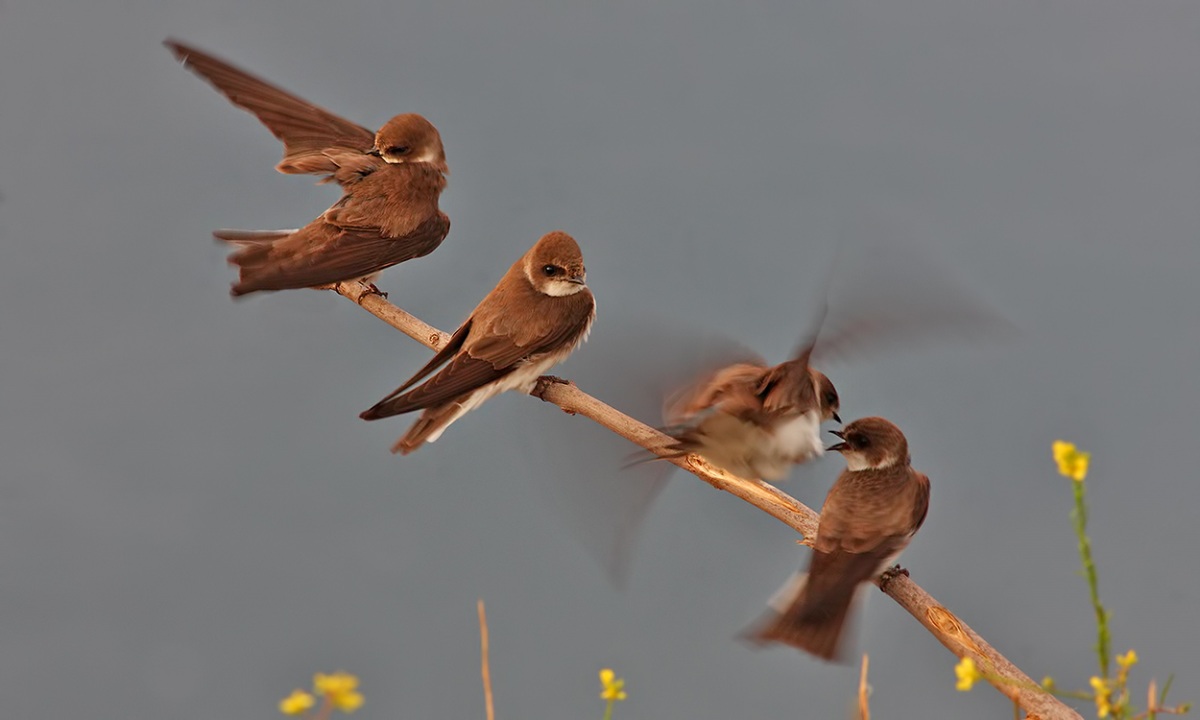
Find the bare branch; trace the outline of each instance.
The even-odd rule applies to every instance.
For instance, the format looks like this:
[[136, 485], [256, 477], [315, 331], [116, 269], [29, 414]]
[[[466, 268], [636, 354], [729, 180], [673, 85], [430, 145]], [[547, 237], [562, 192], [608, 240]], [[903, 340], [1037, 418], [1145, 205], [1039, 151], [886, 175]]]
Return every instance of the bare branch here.
[[[1080, 715], [1042, 688], [958, 618], [907, 577], [900, 575], [889, 580], [885, 593], [911, 614], [957, 657], [972, 657], [995, 688], [1018, 704], [1030, 715], [1046, 720], [1082, 720]], [[666, 459], [718, 489], [739, 497], [799, 532], [805, 538], [815, 537], [818, 515], [811, 509], [769, 484], [732, 475], [712, 466], [695, 455]], [[544, 377], [531, 394], [558, 406], [567, 413], [583, 415], [641, 447], [660, 455], [664, 454], [664, 446], [670, 439], [660, 432], [606, 404], [569, 383]], [[339, 283], [334, 289], [388, 324], [432, 349], [440, 348], [449, 336], [395, 306], [359, 282]]]

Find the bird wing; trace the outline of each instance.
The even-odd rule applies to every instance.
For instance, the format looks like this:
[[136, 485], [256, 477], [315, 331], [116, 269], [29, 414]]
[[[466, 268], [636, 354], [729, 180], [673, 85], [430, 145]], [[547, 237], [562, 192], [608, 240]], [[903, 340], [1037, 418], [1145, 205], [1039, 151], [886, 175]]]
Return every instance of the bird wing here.
[[229, 261], [243, 267], [243, 279], [235, 288], [235, 292], [312, 287], [367, 276], [401, 262], [428, 254], [438, 247], [448, 232], [450, 221], [445, 214], [437, 212], [404, 237], [385, 237], [376, 232], [342, 229], [319, 221], [269, 246], [247, 247], [231, 255]]
[[594, 302], [590, 292], [585, 290], [574, 295], [563, 297], [538, 296], [537, 310], [517, 323], [513, 317], [491, 313], [490, 294], [467, 322], [471, 327], [463, 340], [461, 349], [445, 367], [419, 387], [386, 398], [364, 414], [369, 420], [426, 408], [454, 400], [484, 385], [499, 380], [523, 365], [558, 352], [567, 353], [584, 338], [594, 315]]
[[[166, 40], [165, 44], [186, 67], [205, 79], [237, 106], [254, 114], [284, 145], [284, 156], [277, 168], [280, 172], [292, 174], [316, 174], [334, 176], [342, 185], [367, 170], [382, 167], [385, 162], [366, 154], [374, 147], [374, 132], [329, 112], [207, 53], [174, 40]], [[344, 166], [353, 171], [337, 172]]]

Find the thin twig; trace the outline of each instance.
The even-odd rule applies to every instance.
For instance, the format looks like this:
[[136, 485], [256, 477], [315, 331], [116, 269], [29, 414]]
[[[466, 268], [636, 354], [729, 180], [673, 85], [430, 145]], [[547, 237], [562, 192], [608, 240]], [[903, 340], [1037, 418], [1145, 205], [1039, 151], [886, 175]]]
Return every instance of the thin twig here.
[[487, 720], [495, 720], [493, 696], [490, 674], [489, 655], [489, 637], [484, 602], [481, 597], [477, 604], [480, 627], [481, 647], [481, 670], [485, 699], [486, 714]]
[[[918, 620], [940, 642], [958, 657], [972, 657], [996, 689], [1019, 704], [1029, 714], [1045, 720], [1082, 719], [1080, 715], [1042, 688], [951, 612], [940, 604], [908, 577], [900, 575], [891, 579], [884, 592]], [[814, 511], [772, 486], [762, 482], [738, 477], [711, 466], [695, 455], [668, 460], [716, 488], [741, 498], [809, 538], [815, 535], [818, 517]], [[582, 415], [649, 451], [663, 456], [669, 437], [589, 395], [573, 384], [544, 380], [530, 394], [557, 405], [567, 413]], [[359, 282], [339, 283], [334, 290], [395, 328], [433, 349], [440, 347], [448, 336], [393, 305]]]

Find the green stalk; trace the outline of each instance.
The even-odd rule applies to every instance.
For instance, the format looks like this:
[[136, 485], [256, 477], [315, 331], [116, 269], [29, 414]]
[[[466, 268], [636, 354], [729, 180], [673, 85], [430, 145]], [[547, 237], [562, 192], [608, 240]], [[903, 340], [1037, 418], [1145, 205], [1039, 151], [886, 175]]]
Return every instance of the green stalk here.
[[1098, 636], [1096, 650], [1098, 654], [1101, 677], [1109, 678], [1109, 642], [1108, 614], [1101, 603], [1098, 594], [1097, 573], [1091, 552], [1090, 541], [1086, 533], [1087, 519], [1087, 511], [1084, 481], [1073, 481], [1075, 506], [1071, 515], [1078, 540], [1078, 546], [1083, 568], [1083, 573], [1088, 583], [1091, 601], [1096, 618]]

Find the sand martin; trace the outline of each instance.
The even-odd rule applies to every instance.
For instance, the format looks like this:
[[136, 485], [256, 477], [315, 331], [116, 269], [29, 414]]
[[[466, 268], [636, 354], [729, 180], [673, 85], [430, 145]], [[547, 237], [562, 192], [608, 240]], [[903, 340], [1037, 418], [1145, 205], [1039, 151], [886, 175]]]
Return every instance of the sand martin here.
[[282, 173], [324, 175], [322, 182], [336, 181], [344, 191], [343, 197], [314, 221], [300, 229], [255, 231], [217, 230], [214, 236], [239, 248], [228, 260], [240, 268], [240, 278], [230, 291], [236, 296], [259, 291], [322, 286], [358, 278], [368, 282], [378, 272], [400, 262], [426, 255], [438, 247], [449, 231], [449, 219], [437, 206], [448, 172], [440, 134], [428, 120], [418, 114], [395, 115], [377, 133], [352, 123], [197, 49], [169, 39], [164, 44], [191, 70], [212, 84], [234, 104], [254, 114], [284, 145], [284, 158], [276, 167]]
[[773, 609], [748, 636], [755, 641], [786, 643], [828, 660], [840, 657], [842, 632], [858, 587], [885, 573], [924, 522], [928, 507], [930, 490], [929, 478], [911, 467], [907, 440], [897, 426], [878, 416], [851, 421], [842, 431], [832, 431], [843, 440], [828, 449], [841, 453], [848, 464], [828, 493], [821, 514], [807, 576], [790, 586], [777, 611]]
[[[365, 420], [375, 420], [420, 409], [425, 412], [391, 450], [408, 455], [426, 442], [436, 441], [450, 424], [494, 395], [509, 390], [531, 391], [540, 376], [567, 357], [586, 339], [595, 315], [595, 299], [585, 283], [586, 275], [581, 252], [574, 238], [559, 230], [543, 236], [507, 273], [428, 363], [397, 390], [360, 415]], [[421, 385], [412, 387], [443, 364], [447, 365]]]
[[813, 347], [809, 345], [792, 359], [774, 366], [758, 361], [740, 362], [718, 369], [667, 403], [664, 415], [668, 426], [665, 431], [675, 440], [666, 449], [676, 456], [697, 453], [711, 463], [742, 477], [777, 481], [785, 478], [793, 465], [821, 455], [825, 450], [819, 434], [821, 421], [838, 420], [839, 395], [829, 378], [808, 364]]

